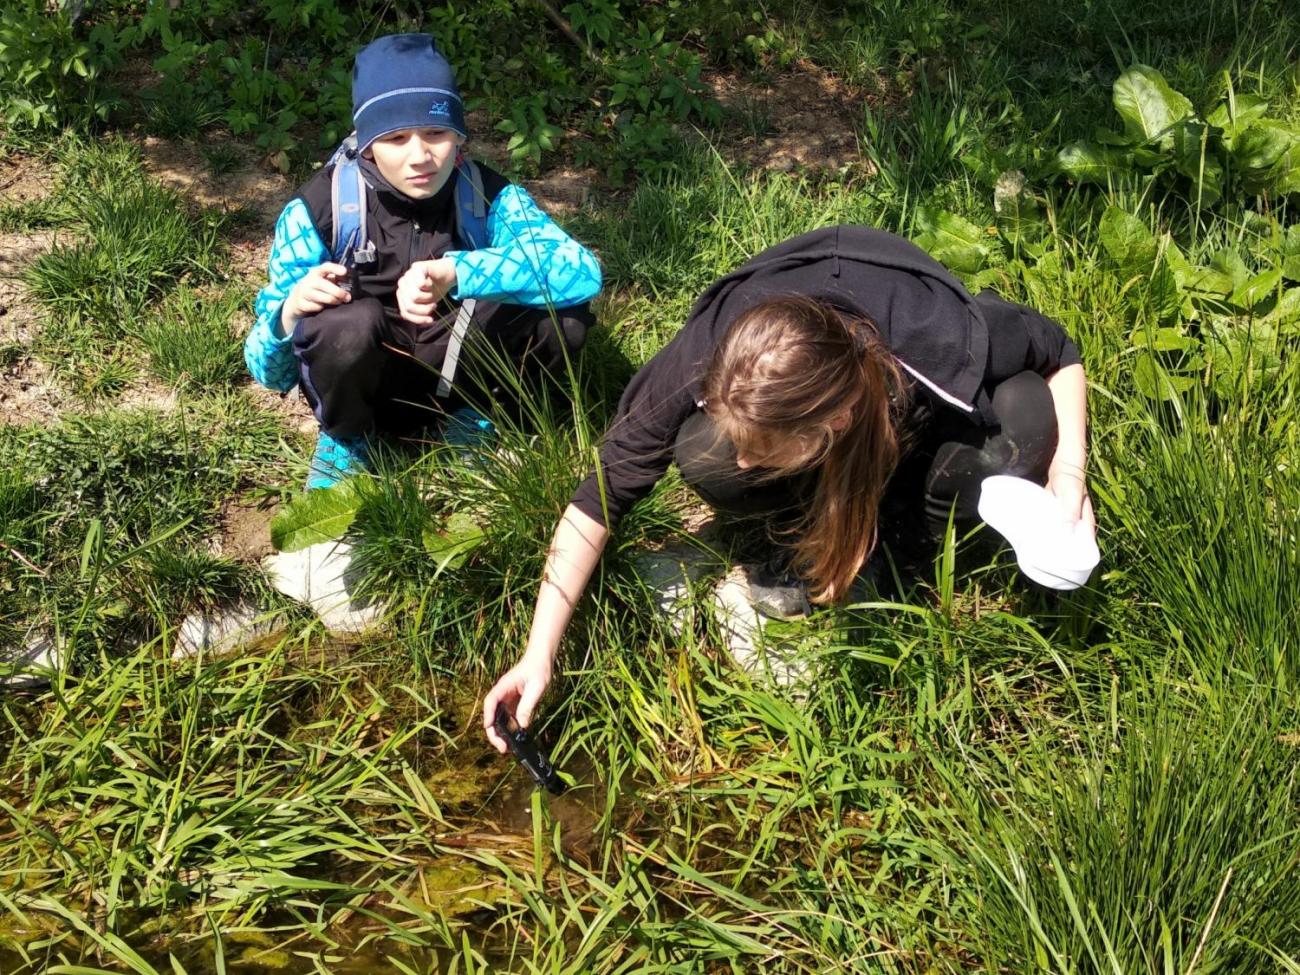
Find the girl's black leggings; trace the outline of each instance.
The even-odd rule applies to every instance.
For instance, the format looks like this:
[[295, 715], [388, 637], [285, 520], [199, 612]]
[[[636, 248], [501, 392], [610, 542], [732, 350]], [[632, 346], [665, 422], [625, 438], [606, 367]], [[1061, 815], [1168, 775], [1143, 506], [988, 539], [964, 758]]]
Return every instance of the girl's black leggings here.
[[[942, 537], [951, 514], [958, 527], [971, 527], [979, 521], [977, 508], [982, 481], [991, 475], [1008, 474], [1045, 483], [1048, 467], [1056, 449], [1058, 432], [1053, 402], [1045, 379], [1034, 372], [1022, 372], [1000, 383], [992, 392], [992, 407], [998, 423], [992, 427], [975, 424], [949, 409], [937, 410], [914, 431], [911, 444], [887, 486], [881, 513], [881, 532], [884, 539], [914, 537], [921, 530], [933, 538]], [[699, 410], [684, 423], [675, 442], [674, 458], [687, 484], [714, 508], [733, 515], [759, 517], [788, 525], [796, 523], [811, 499], [816, 483], [816, 470], [792, 477], [772, 479], [760, 469], [739, 469], [734, 444], [720, 432], [707, 414]]]

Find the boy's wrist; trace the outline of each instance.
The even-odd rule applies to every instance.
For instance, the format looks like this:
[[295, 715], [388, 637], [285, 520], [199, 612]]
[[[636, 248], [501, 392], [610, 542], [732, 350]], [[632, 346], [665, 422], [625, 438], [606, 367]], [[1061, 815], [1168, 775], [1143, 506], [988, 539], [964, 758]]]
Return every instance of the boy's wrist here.
[[273, 331], [276, 338], [283, 339], [292, 334], [299, 316], [293, 310], [292, 295], [286, 298], [274, 320], [274, 326]]

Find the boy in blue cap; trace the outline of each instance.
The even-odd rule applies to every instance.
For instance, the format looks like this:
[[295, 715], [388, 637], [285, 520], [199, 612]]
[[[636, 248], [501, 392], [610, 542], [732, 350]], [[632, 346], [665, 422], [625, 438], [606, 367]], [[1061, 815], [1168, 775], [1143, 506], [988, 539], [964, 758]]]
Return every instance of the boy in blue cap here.
[[[526, 381], [560, 373], [566, 358], [580, 349], [594, 320], [588, 303], [600, 290], [602, 273], [593, 254], [558, 227], [521, 188], [487, 166], [468, 164], [461, 152], [468, 135], [462, 102], [451, 67], [426, 33], [382, 36], [357, 53], [353, 77], [353, 118], [364, 197], [358, 200], [370, 247], [332, 257], [328, 244], [343, 223], [331, 164], [308, 181], [278, 217], [269, 264], [269, 281], [256, 298], [257, 320], [245, 343], [245, 361], [257, 382], [282, 393], [300, 384], [321, 428], [307, 483], [308, 488], [326, 487], [366, 464], [368, 442], [377, 433], [404, 433], [442, 421], [445, 429], [491, 426], [470, 407], [497, 392], [474, 365], [476, 350], [491, 349], [512, 361]], [[472, 189], [486, 209], [486, 241], [471, 241], [458, 212]]]

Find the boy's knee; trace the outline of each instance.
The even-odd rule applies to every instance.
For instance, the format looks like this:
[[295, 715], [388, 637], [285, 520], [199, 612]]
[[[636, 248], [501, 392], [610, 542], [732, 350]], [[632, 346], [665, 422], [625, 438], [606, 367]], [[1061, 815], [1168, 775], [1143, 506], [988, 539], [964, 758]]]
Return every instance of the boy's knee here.
[[568, 352], [573, 353], [578, 352], [584, 345], [588, 334], [596, 320], [589, 304], [585, 304], [557, 311], [560, 336]]
[[584, 345], [589, 331], [595, 325], [595, 317], [587, 303], [569, 308], [557, 309], [545, 315], [539, 320], [536, 330], [536, 342], [552, 357], [572, 355], [580, 351]]
[[384, 323], [384, 309], [377, 299], [367, 298], [324, 309], [297, 322], [293, 335], [293, 348], [299, 358], [308, 362], [317, 363], [327, 360], [337, 368], [364, 362], [370, 359], [381, 346], [380, 331]]
[[1050, 390], [1044, 378], [1033, 371], [1024, 371], [1008, 378], [996, 386], [992, 392], [992, 404], [994, 412], [1001, 424], [1019, 424], [1032, 422], [1044, 415], [1054, 418], [1054, 408]]

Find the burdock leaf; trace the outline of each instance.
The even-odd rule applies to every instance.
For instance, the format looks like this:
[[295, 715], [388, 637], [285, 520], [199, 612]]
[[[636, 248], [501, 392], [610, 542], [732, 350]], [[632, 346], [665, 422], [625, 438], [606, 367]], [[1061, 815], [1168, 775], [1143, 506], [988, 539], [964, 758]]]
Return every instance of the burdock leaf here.
[[1127, 68], [1115, 82], [1113, 89], [1113, 105], [1124, 121], [1126, 133], [1137, 140], [1148, 142], [1155, 140], [1165, 141], [1174, 126], [1192, 114], [1192, 104], [1185, 96], [1170, 87], [1162, 75], [1155, 68], [1138, 64]]
[[461, 568], [474, 551], [485, 541], [486, 537], [479, 523], [469, 514], [458, 512], [450, 515], [441, 531], [426, 528], [422, 539], [425, 550], [434, 560], [437, 576], [448, 569]]
[[983, 266], [990, 253], [983, 229], [951, 212], [922, 209], [918, 212], [916, 224], [921, 231], [915, 242], [951, 270], [969, 275], [978, 272]]
[[354, 520], [361, 505], [360, 478], [348, 478], [328, 488], [310, 490], [292, 501], [273, 518], [270, 529], [272, 543], [279, 552], [293, 552], [321, 542], [331, 541], [342, 537]]
[[1282, 193], [1293, 192], [1300, 179], [1300, 132], [1283, 122], [1265, 119], [1256, 123], [1242, 133], [1235, 141], [1232, 152], [1234, 161], [1241, 172], [1246, 192], [1257, 193], [1270, 189]]
[[1128, 150], [1084, 142], [1075, 142], [1064, 147], [1057, 154], [1056, 167], [1059, 171], [1081, 183], [1090, 183], [1107, 186], [1116, 178], [1132, 171], [1132, 157]]
[[1224, 131], [1224, 143], [1231, 149], [1233, 140], [1267, 112], [1269, 102], [1260, 96], [1249, 94], [1240, 94], [1231, 99], [1226, 99], [1211, 112], [1206, 120], [1211, 125]]
[[1100, 219], [1099, 236], [1104, 248], [1126, 276], [1149, 275], [1155, 262], [1158, 251], [1158, 243], [1156, 237], [1144, 221], [1120, 208], [1111, 206], [1107, 208]]

